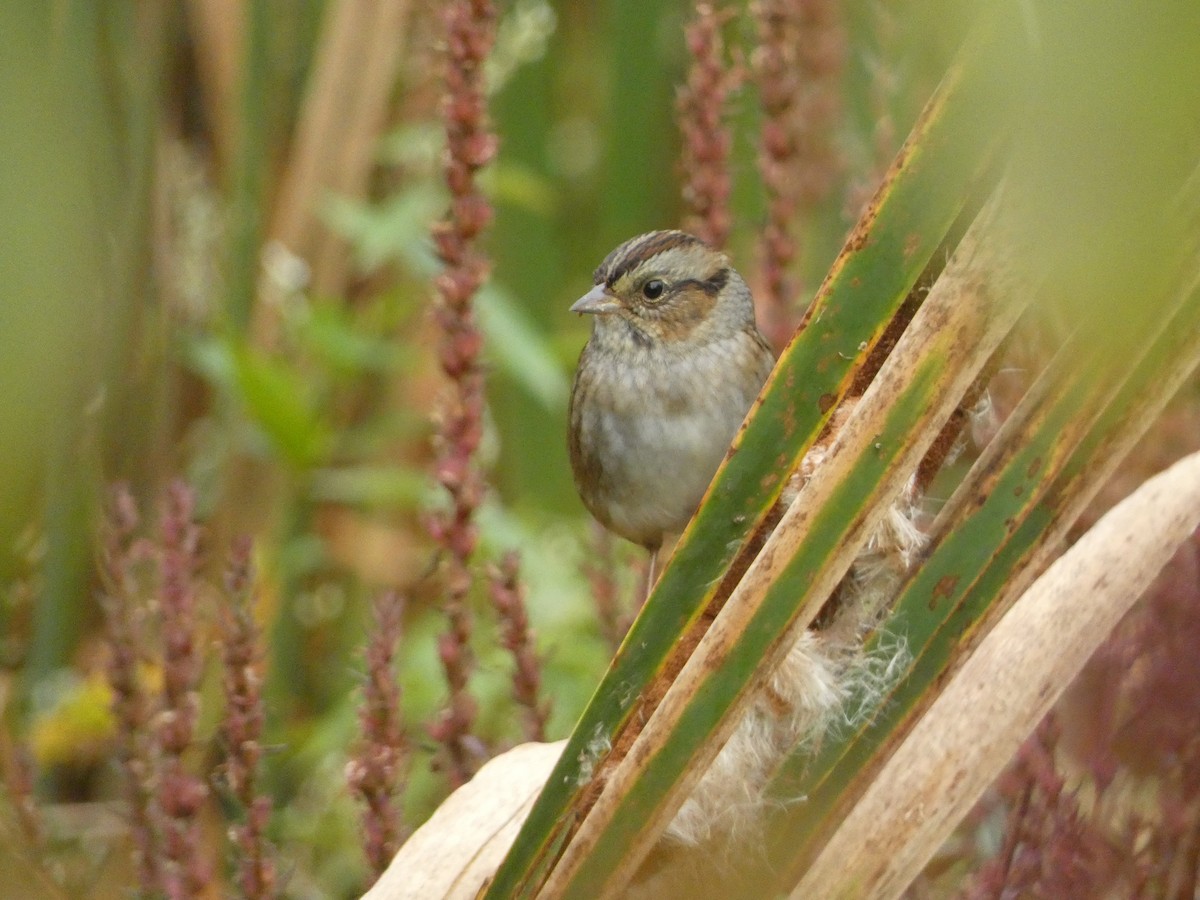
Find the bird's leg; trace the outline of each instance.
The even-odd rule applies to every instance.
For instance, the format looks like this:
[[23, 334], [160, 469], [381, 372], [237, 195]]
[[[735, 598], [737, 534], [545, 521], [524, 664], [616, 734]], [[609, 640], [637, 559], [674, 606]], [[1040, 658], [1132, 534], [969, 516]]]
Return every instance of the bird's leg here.
[[656, 578], [657, 558], [661, 545], [648, 548], [650, 553], [647, 570], [647, 576], [644, 594], [642, 600], [642, 606], [647, 601], [654, 586]]

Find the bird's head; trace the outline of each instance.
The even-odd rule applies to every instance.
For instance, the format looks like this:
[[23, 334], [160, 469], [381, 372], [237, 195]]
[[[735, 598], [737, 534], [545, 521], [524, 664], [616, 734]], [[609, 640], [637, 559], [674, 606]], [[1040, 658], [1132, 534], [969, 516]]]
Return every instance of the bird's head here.
[[750, 293], [743, 279], [732, 267], [727, 256], [694, 236], [681, 231], [669, 230], [646, 233], [627, 241], [612, 251], [594, 272], [594, 287], [571, 307], [570, 311], [595, 315], [595, 333], [626, 333], [637, 343], [703, 343], [709, 335], [753, 325], [754, 313]]

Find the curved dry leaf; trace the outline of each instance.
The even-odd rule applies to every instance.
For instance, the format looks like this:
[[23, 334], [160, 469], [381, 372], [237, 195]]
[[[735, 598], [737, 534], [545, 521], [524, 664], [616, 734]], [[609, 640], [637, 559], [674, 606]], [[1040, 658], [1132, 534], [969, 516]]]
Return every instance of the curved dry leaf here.
[[1195, 453], [1148, 481], [1106, 515], [1032, 585], [990, 633], [899, 748], [792, 893], [792, 897], [895, 897], [907, 886], [1012, 756], [1090, 657], [1182, 543], [1200, 526], [1200, 453]]
[[434, 897], [449, 900], [473, 900], [486, 879], [493, 874], [510, 847], [531, 806], [561, 754], [565, 741], [546, 744], [525, 743], [487, 762], [473, 778], [447, 798], [426, 823], [408, 839], [376, 884], [364, 895], [363, 900], [429, 900]]

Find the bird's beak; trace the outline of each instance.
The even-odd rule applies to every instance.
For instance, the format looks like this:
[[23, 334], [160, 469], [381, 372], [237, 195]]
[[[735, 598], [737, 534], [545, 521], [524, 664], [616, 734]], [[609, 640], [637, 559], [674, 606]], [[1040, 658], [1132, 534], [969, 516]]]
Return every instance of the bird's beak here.
[[613, 312], [621, 308], [621, 304], [612, 294], [608, 292], [605, 285], [600, 284], [595, 286], [570, 307], [570, 311], [581, 314], [604, 314]]

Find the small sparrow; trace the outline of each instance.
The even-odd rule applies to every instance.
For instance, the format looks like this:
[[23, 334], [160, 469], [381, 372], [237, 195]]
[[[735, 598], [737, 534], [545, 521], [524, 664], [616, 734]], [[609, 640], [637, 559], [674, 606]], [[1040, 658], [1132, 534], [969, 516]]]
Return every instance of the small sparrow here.
[[756, 327], [751, 291], [725, 255], [687, 232], [655, 231], [631, 239], [613, 250], [593, 273], [594, 287], [571, 307], [572, 312], [595, 315], [591, 336], [581, 354], [570, 397], [568, 446], [575, 484], [586, 507], [607, 529], [646, 548], [651, 554], [646, 593], [653, 584], [656, 557], [666, 535], [680, 532], [693, 514], [741, 423], [774, 364], [774, 354]]

